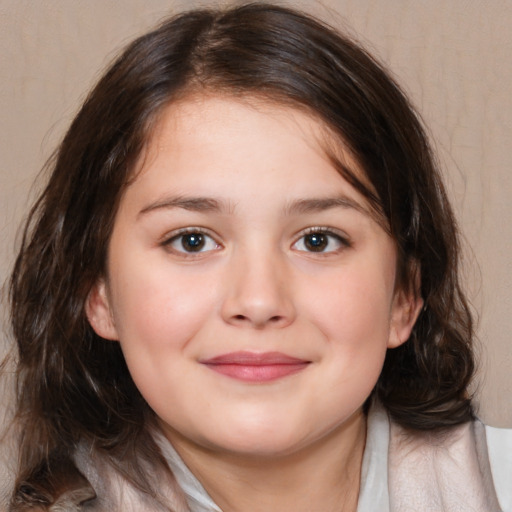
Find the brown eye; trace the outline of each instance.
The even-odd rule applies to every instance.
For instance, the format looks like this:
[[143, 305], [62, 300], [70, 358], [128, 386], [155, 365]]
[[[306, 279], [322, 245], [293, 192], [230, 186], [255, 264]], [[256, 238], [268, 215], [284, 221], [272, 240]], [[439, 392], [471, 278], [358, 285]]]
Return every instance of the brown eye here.
[[181, 235], [181, 244], [183, 248], [186, 252], [198, 252], [204, 247], [205, 243], [205, 237], [200, 233], [189, 233], [191, 234]]
[[335, 253], [351, 245], [348, 239], [340, 234], [327, 230], [316, 229], [301, 236], [293, 245], [293, 249], [303, 252], [316, 253]]
[[306, 248], [310, 251], [315, 252], [323, 252], [327, 248], [329, 241], [328, 236], [322, 233], [312, 233], [304, 237], [304, 244]]
[[176, 253], [186, 254], [197, 253], [202, 253], [215, 250], [219, 248], [219, 246], [213, 238], [207, 234], [200, 231], [187, 231], [174, 236], [166, 242], [163, 245]]

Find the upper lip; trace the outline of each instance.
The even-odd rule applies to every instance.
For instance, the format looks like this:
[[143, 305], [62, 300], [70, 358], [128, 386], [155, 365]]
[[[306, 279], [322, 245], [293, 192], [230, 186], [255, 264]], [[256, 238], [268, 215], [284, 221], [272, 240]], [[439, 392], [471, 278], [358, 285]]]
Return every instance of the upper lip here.
[[276, 365], [283, 365], [304, 364], [310, 362], [303, 359], [290, 356], [280, 352], [269, 352], [261, 353], [245, 351], [239, 351], [220, 355], [207, 359], [199, 361], [204, 364], [219, 365], [223, 364], [255, 366]]

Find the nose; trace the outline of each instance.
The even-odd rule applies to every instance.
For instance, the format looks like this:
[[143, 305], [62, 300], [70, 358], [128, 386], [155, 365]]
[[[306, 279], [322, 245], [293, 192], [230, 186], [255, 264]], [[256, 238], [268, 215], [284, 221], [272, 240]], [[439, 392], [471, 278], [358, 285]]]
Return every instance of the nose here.
[[290, 272], [277, 255], [258, 253], [251, 256], [242, 253], [232, 261], [229, 269], [226, 286], [227, 291], [222, 306], [222, 316], [224, 321], [232, 325], [249, 327], [260, 329], [271, 327], [278, 328], [286, 327], [294, 321], [296, 313], [292, 298]]

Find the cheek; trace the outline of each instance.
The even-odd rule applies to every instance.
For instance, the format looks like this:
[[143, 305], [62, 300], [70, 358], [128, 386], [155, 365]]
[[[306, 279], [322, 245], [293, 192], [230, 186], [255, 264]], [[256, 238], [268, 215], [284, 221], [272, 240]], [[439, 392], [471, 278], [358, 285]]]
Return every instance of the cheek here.
[[118, 334], [124, 350], [128, 346], [137, 347], [141, 350], [149, 350], [157, 347], [166, 350], [185, 346], [188, 340], [200, 329], [214, 309], [215, 297], [213, 293], [214, 287], [209, 287], [203, 280], [191, 278], [186, 272], [173, 272], [155, 265], [139, 265], [135, 263], [124, 269], [118, 269], [119, 275], [130, 276], [129, 280], [114, 279], [117, 285], [112, 294], [114, 318]]
[[390, 325], [390, 316], [392, 296], [392, 287], [389, 279], [382, 275], [375, 275], [363, 268], [327, 278], [307, 294], [304, 307], [311, 316], [311, 320], [318, 324], [325, 333], [328, 339], [334, 340], [347, 345], [354, 343], [358, 346], [381, 341], [386, 343]]
[[334, 389], [344, 389], [343, 396], [352, 396], [364, 401], [379, 377], [385, 357], [390, 334], [393, 276], [381, 271], [383, 267], [375, 267], [380, 271], [372, 271], [371, 265], [358, 268], [353, 267], [350, 272], [344, 272], [319, 285], [317, 293], [310, 293], [308, 303], [303, 307], [308, 308], [309, 321], [315, 324], [322, 332], [327, 341], [325, 359], [329, 364], [331, 380], [329, 384]]
[[[353, 408], [359, 407], [371, 393], [381, 373], [387, 350], [390, 328], [389, 309], [382, 304], [388, 302], [386, 297], [377, 297], [374, 290], [363, 287], [359, 284], [352, 289], [354, 293], [346, 294], [340, 289], [332, 291], [333, 300], [322, 309], [318, 309], [318, 322], [329, 342], [326, 348], [324, 363], [326, 363], [325, 374], [330, 377], [326, 384], [328, 389], [336, 390], [336, 393], [325, 394], [329, 401], [328, 408], [343, 410], [348, 404]], [[345, 281], [345, 292], [350, 285]]]
[[[215, 298], [204, 285], [200, 291], [193, 285], [199, 281], [181, 273], [170, 274], [154, 266], [145, 266], [118, 268], [119, 275], [130, 276], [128, 281], [115, 280], [117, 287], [113, 291], [114, 317], [121, 347], [131, 375], [137, 387], [153, 409], [157, 411], [165, 411], [169, 404], [176, 406], [179, 402], [183, 382], [189, 382], [194, 358], [194, 345], [193, 341], [208, 322], [214, 308]], [[162, 397], [166, 398], [162, 404]]]

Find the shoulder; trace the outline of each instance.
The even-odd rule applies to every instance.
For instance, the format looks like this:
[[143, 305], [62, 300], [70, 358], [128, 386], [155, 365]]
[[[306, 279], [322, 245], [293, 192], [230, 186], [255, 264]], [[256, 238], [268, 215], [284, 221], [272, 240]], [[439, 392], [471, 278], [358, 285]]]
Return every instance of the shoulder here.
[[140, 472], [154, 475], [155, 480], [159, 482], [158, 496], [153, 496], [148, 492], [143, 491], [125, 477], [106, 455], [97, 451], [86, 443], [81, 443], [76, 449], [74, 460], [77, 467], [94, 490], [95, 498], [83, 509], [92, 512], [109, 512], [113, 510], [121, 510], [125, 512], [166, 512], [171, 511], [182, 512], [186, 511], [185, 503], [174, 485], [157, 469], [140, 460], [138, 464]]
[[502, 508], [504, 512], [512, 512], [512, 429], [496, 428], [485, 425], [485, 432], [488, 457], [495, 488]]
[[392, 510], [398, 512], [409, 510], [438, 511], [474, 510], [480, 512], [495, 511], [512, 512], [511, 504], [512, 490], [512, 430], [490, 429], [477, 420], [449, 429], [441, 433], [422, 432], [416, 433], [407, 432], [392, 422], [390, 428], [389, 475], [390, 500], [393, 504]]
[[9, 432], [2, 432], [0, 435], [0, 511], [7, 510], [14, 486], [17, 455], [14, 449], [14, 440]]
[[[13, 492], [18, 455], [16, 447], [18, 437], [13, 418], [14, 412], [14, 380], [11, 373], [0, 373], [0, 510], [7, 510], [10, 499]], [[1, 351], [0, 353], [0, 362], [1, 360]]]

